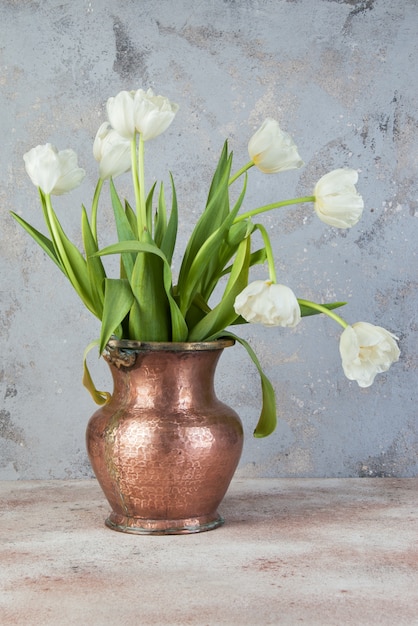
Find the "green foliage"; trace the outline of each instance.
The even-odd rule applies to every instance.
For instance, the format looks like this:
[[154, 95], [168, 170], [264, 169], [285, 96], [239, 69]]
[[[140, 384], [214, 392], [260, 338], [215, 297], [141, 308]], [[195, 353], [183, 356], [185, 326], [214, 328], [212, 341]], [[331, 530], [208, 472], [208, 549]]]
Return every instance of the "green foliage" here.
[[[97, 403], [107, 403], [110, 394], [96, 390], [86, 363], [87, 352], [97, 344], [101, 354], [112, 336], [140, 341], [185, 342], [205, 341], [230, 336], [243, 345], [259, 372], [262, 392], [262, 409], [254, 435], [259, 438], [269, 435], [276, 426], [275, 394], [272, 385], [264, 373], [256, 355], [248, 343], [226, 329], [247, 323], [234, 309], [235, 300], [248, 284], [250, 268], [267, 260], [271, 270], [271, 247], [265, 229], [250, 220], [264, 208], [239, 215], [247, 190], [247, 171], [251, 162], [231, 178], [233, 156], [225, 141], [212, 179], [205, 206], [193, 230], [183, 254], [177, 284], [173, 282], [171, 267], [175, 250], [178, 227], [178, 201], [173, 177], [170, 173], [171, 206], [168, 211], [164, 185], [154, 183], [146, 195], [144, 187], [143, 159], [133, 159], [134, 207], [126, 200], [121, 201], [114, 183], [110, 178], [109, 189], [117, 242], [101, 249], [97, 234], [98, 204], [104, 180], [99, 180], [93, 199], [90, 217], [84, 205], [81, 212], [82, 253], [70, 240], [64, 231], [52, 206], [50, 196], [40, 191], [41, 205], [49, 237], [38, 231], [15, 212], [11, 215], [31, 236], [69, 280], [86, 307], [101, 320], [100, 339], [89, 346], [84, 356], [83, 381]], [[344, 304], [340, 302], [318, 305], [302, 300], [300, 304], [302, 317], [330, 311]], [[107, 276], [103, 257], [116, 254], [120, 260], [120, 272], [117, 278]], [[231, 207], [230, 193], [231, 183], [242, 175], [242, 188]], [[258, 229], [263, 235], [263, 246], [252, 251], [252, 237]], [[268, 205], [269, 210], [287, 203]], [[216, 293], [221, 293], [214, 305], [212, 301]]]

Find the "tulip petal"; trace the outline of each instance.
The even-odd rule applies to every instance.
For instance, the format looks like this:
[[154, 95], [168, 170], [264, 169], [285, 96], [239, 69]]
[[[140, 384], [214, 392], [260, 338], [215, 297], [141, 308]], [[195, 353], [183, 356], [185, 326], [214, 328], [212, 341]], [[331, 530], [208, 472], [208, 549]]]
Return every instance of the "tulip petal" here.
[[57, 149], [52, 145], [48, 143], [44, 145], [39, 145], [23, 155], [26, 170], [34, 185], [40, 188], [46, 194], [50, 194], [60, 175], [60, 166]]
[[121, 91], [114, 97], [109, 98], [106, 106], [108, 118], [111, 125], [121, 136], [131, 140], [135, 135], [134, 106], [134, 98], [135, 92]]

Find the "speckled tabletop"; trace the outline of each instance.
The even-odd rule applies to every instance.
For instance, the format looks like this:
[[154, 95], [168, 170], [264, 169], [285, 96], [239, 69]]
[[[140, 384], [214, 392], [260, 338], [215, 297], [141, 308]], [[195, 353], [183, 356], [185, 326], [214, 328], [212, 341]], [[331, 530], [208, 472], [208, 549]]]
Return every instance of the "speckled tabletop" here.
[[226, 520], [225, 525], [213, 531], [194, 535], [170, 536], [135, 536], [115, 532], [103, 526], [108, 506], [95, 480], [83, 481], [0, 482], [0, 624], [46, 626], [131, 624], [149, 626], [186, 625], [322, 625], [418, 625], [418, 479], [274, 479], [234, 480], [220, 510]]

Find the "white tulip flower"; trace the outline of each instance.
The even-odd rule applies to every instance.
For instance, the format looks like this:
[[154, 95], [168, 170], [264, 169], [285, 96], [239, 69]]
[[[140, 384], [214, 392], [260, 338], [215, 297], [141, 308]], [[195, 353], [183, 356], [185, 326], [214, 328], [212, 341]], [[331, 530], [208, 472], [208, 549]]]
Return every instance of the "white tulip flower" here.
[[136, 91], [134, 98], [135, 123], [137, 131], [141, 134], [144, 141], [154, 138], [164, 132], [172, 122], [179, 108], [177, 104], [171, 102], [166, 98], [159, 95], [155, 95], [151, 88], [145, 92], [141, 89]]
[[95, 158], [99, 163], [99, 173], [102, 180], [117, 176], [128, 171], [131, 167], [131, 142], [117, 133], [108, 122], [104, 122], [97, 131], [93, 146], [93, 153]]
[[248, 148], [249, 156], [259, 170], [265, 173], [269, 174], [302, 167], [304, 164], [299, 155], [295, 144], [289, 134], [281, 130], [277, 121], [268, 117], [256, 132], [251, 138], [248, 144]]
[[357, 380], [359, 387], [369, 387], [373, 382], [376, 375], [389, 369], [391, 364], [399, 360], [400, 351], [396, 342], [397, 337], [385, 329], [366, 322], [359, 322], [345, 328], [341, 336], [339, 349], [341, 354], [343, 370], [349, 380]]
[[234, 309], [237, 314], [242, 316], [247, 321], [253, 323], [259, 323], [265, 326], [271, 326], [294, 327], [300, 322], [301, 318], [300, 307], [295, 295], [291, 289], [284, 285], [273, 283], [270, 281], [256, 280], [248, 285], [237, 297], [234, 304]]
[[135, 91], [122, 91], [114, 97], [108, 99], [107, 104], [107, 112], [110, 124], [120, 135], [128, 139], [133, 139], [135, 132], [139, 132], [144, 141], [154, 138], [166, 130], [173, 120], [179, 108], [177, 104], [172, 103], [166, 98], [159, 95], [155, 95], [152, 89], [145, 91], [141, 89]]
[[330, 225], [339, 228], [348, 228], [354, 225], [359, 221], [364, 207], [364, 203], [362, 198], [355, 188], [358, 178], [358, 174], [354, 169], [335, 169], [323, 176], [317, 183], [314, 190], [315, 201], [314, 208], [320, 220]]
[[55, 146], [48, 143], [44, 145], [39, 145], [24, 154], [25, 168], [34, 185], [38, 187], [46, 194], [62, 195], [80, 185], [85, 176], [85, 170], [78, 167], [77, 155], [73, 150], [69, 149], [58, 152]]

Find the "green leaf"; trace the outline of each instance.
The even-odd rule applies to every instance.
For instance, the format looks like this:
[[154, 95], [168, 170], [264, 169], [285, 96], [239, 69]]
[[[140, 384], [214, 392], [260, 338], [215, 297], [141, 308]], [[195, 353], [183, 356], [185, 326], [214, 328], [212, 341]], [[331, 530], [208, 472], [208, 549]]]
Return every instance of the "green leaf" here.
[[208, 300], [223, 274], [223, 270], [225, 266], [233, 257], [241, 242], [254, 230], [254, 226], [250, 220], [245, 220], [243, 228], [241, 223], [234, 223], [231, 217], [235, 218], [241, 206], [245, 196], [247, 183], [247, 174], [246, 174], [242, 190], [238, 199], [227, 218], [227, 226], [224, 240], [220, 243], [218, 251], [213, 256], [208, 259], [205, 269], [200, 280], [200, 290], [204, 298]]
[[[250, 260], [249, 264], [251, 268], [252, 267], [257, 264], [263, 264], [266, 260], [266, 253], [265, 248], [262, 248], [250, 254]], [[231, 272], [232, 268], [232, 265], [230, 265], [224, 269], [221, 275], [222, 276], [226, 275]]]
[[82, 213], [81, 222], [83, 243], [86, 256], [87, 268], [90, 284], [92, 299], [95, 307], [96, 315], [100, 320], [102, 318], [104, 295], [104, 282], [106, 275], [101, 259], [97, 256], [93, 256], [98, 250], [97, 243], [92, 232], [85, 207], [82, 205]]
[[[128, 208], [126, 213], [117, 193], [116, 189], [112, 180], [110, 180], [110, 188], [112, 205], [113, 209], [118, 237], [119, 241], [137, 240], [136, 234], [130, 222], [130, 213]], [[135, 255], [129, 254], [122, 254], [122, 262], [127, 276], [129, 279], [132, 273], [136, 257]]]
[[60, 261], [55, 251], [54, 245], [51, 240], [44, 235], [33, 227], [16, 213], [11, 211], [12, 216], [32, 237], [35, 241], [47, 254], [62, 272], [65, 274], [64, 270]]
[[128, 314], [134, 301], [134, 297], [128, 281], [123, 279], [112, 279], [106, 278], [105, 283], [103, 311], [99, 350], [101, 354], [112, 335], [117, 333], [117, 329]]
[[[180, 310], [184, 313], [186, 313], [196, 293], [201, 291], [200, 279], [205, 271], [208, 259], [214, 258], [218, 258], [219, 249], [225, 237], [225, 233], [235, 216], [232, 211], [221, 226], [210, 236], [206, 240], [197, 253], [191, 265], [187, 276], [187, 280], [182, 284], [178, 283], [178, 290], [180, 302]], [[222, 273], [222, 267], [218, 272]], [[205, 297], [206, 294], [201, 294]]]
[[[301, 316], [304, 317], [320, 314], [321, 312], [317, 310], [307, 306], [301, 305], [299, 302], [299, 304], [301, 311]], [[338, 308], [347, 304], [346, 302], [336, 302], [332, 303], [327, 303], [321, 305], [329, 310], [332, 310]]]
[[274, 432], [277, 424], [276, 403], [275, 392], [271, 383], [263, 371], [259, 361], [255, 353], [248, 342], [232, 333], [229, 332], [219, 333], [219, 336], [226, 337], [232, 337], [244, 347], [258, 370], [260, 377], [262, 393], [262, 408], [257, 425], [254, 431], [254, 437], [259, 438], [265, 437]]
[[155, 214], [154, 223], [154, 240], [157, 246], [161, 249], [161, 244], [163, 240], [167, 227], [167, 216], [165, 198], [163, 182], [160, 187], [158, 202], [158, 208]]
[[51, 207], [48, 213], [51, 229], [53, 235], [54, 245], [65, 273], [67, 277], [87, 308], [96, 316], [96, 309], [94, 299], [91, 288], [87, 266], [87, 262], [78, 249], [67, 237], [55, 213]]
[[205, 209], [196, 224], [185, 250], [180, 270], [178, 283], [180, 287], [180, 292], [183, 292], [183, 284], [187, 281], [190, 268], [198, 252], [207, 240], [209, 236], [215, 232], [225, 219], [229, 211], [229, 190], [228, 183], [232, 161], [232, 157], [228, 155], [227, 141], [225, 142], [212, 181]]
[[126, 199], [125, 201], [125, 213], [130, 226], [133, 233], [137, 232], [136, 231], [137, 225], [137, 217], [135, 212]]
[[83, 359], [83, 376], [82, 380], [84, 387], [88, 390], [96, 404], [101, 405], [107, 404], [111, 398], [111, 393], [103, 391], [98, 391], [93, 381], [89, 370], [87, 364], [87, 356], [91, 349], [99, 344], [98, 339], [88, 345], [84, 352]]
[[216, 336], [224, 329], [235, 321], [238, 316], [235, 311], [233, 305], [238, 294], [244, 289], [248, 282], [250, 247], [251, 243], [249, 236], [240, 243], [228, 282], [225, 288], [224, 293], [218, 305], [213, 308], [194, 328], [190, 330], [188, 340], [195, 341], [209, 340]]
[[185, 341], [187, 336], [188, 331], [186, 323], [174, 298], [172, 292], [172, 275], [170, 266], [161, 250], [152, 243], [133, 241], [126, 241], [106, 247], [96, 254], [101, 255], [148, 252], [160, 257], [163, 262], [163, 282], [165, 291], [169, 302], [171, 318], [172, 340], [178, 342]]
[[131, 289], [136, 299], [129, 318], [129, 334], [137, 340], [158, 341], [171, 341], [171, 324], [169, 304], [163, 281], [163, 259], [154, 253], [142, 252], [137, 254], [137, 256], [130, 280]]
[[169, 264], [171, 264], [176, 242], [178, 226], [178, 208], [176, 191], [173, 177], [170, 172], [171, 185], [172, 187], [172, 202], [170, 215], [166, 229], [160, 247], [166, 258]]

